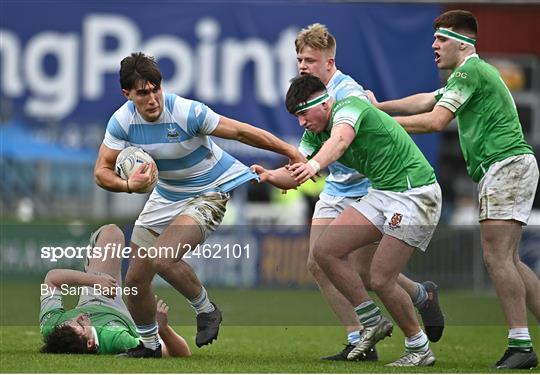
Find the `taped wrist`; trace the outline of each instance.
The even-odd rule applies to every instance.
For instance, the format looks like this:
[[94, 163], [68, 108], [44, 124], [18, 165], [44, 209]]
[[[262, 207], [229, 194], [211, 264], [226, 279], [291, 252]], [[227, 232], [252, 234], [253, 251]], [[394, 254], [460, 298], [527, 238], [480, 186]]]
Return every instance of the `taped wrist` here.
[[307, 163], [309, 165], [315, 170], [315, 173], [317, 173], [319, 172], [321, 168], [319, 163], [315, 160], [314, 159], [310, 159]]

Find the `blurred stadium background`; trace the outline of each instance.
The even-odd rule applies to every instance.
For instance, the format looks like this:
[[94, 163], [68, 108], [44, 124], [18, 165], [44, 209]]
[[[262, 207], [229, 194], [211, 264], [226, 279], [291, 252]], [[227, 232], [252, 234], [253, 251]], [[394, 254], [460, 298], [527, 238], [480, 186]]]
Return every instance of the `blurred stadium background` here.
[[[88, 233], [101, 223], [117, 222], [130, 237], [131, 225], [145, 202], [146, 196], [110, 193], [98, 188], [93, 179], [93, 164], [109, 117], [123, 102], [117, 75], [120, 60], [134, 50], [156, 56], [164, 74], [164, 89], [208, 104], [218, 113], [257, 125], [296, 145], [301, 132], [294, 119], [285, 111], [283, 97], [289, 81], [296, 73], [294, 42], [297, 31], [316, 21], [327, 25], [338, 41], [337, 66], [383, 100], [438, 89], [447, 77], [437, 71], [432, 55], [432, 20], [447, 9], [468, 9], [477, 16], [480, 26], [478, 52], [499, 68], [516, 101], [526, 138], [535, 147], [537, 158], [540, 153], [540, 9], [538, 1], [443, 3], [418, 1], [379, 3], [324, 1], [161, 1], [153, 2], [127, 1], [27, 1], [2, 0], [0, 20], [0, 144], [1, 281], [41, 279], [49, 268], [81, 266], [81, 259], [64, 259], [56, 264], [40, 257], [40, 246], [85, 245]], [[308, 219], [322, 185], [314, 183], [285, 195], [269, 186], [246, 185], [234, 192], [223, 227], [210, 238], [209, 243], [250, 243], [250, 256], [225, 261], [193, 260], [199, 276], [208, 286], [252, 288], [265, 287], [316, 288], [305, 266], [308, 242]], [[444, 198], [442, 222], [427, 254], [416, 254], [407, 272], [413, 279], [434, 279], [443, 289], [466, 289], [481, 293], [492, 291], [482, 260], [476, 214], [476, 187], [466, 175], [454, 125], [443, 133], [414, 138], [437, 171]], [[520, 249], [523, 259], [540, 275], [540, 197], [538, 193], [531, 225], [526, 230]], [[241, 145], [220, 142], [227, 149], [246, 164], [282, 165], [284, 160], [272, 154]]]

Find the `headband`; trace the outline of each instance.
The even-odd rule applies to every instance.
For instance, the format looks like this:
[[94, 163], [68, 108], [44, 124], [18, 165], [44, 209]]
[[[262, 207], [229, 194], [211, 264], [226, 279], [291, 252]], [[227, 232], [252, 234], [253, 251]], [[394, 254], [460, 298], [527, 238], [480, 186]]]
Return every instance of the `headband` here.
[[476, 39], [468, 37], [464, 35], [451, 30], [447, 28], [439, 28], [435, 31], [434, 35], [437, 36], [439, 35], [473, 46], [476, 44]]
[[319, 96], [305, 102], [298, 104], [295, 109], [295, 114], [299, 113], [300, 112], [316, 106], [327, 100], [329, 96], [327, 92], [325, 92]]

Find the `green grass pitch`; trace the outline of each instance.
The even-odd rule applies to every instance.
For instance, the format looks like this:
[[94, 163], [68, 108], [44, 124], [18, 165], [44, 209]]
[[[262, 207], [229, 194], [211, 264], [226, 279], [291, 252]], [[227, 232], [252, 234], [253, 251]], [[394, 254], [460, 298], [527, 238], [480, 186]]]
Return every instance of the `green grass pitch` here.
[[[223, 311], [224, 321], [218, 340], [211, 345], [199, 349], [194, 346], [194, 313], [176, 292], [167, 288], [157, 288], [157, 294], [171, 305], [170, 322], [188, 340], [194, 356], [186, 359], [119, 359], [112, 356], [50, 355], [38, 353], [41, 341], [37, 326], [39, 283], [4, 283], [1, 288], [0, 372], [49, 373], [394, 373], [484, 373], [497, 372], [490, 367], [504, 352], [507, 333], [500, 309], [494, 296], [457, 292], [443, 292], [440, 298], [446, 315], [447, 327], [441, 341], [431, 345], [438, 359], [433, 368], [389, 369], [383, 365], [398, 358], [403, 352], [403, 336], [399, 329], [395, 328], [393, 337], [387, 338], [377, 345], [380, 359], [377, 363], [353, 362], [322, 362], [319, 357], [337, 352], [345, 341], [343, 330], [316, 290], [268, 290], [209, 289], [210, 294]], [[530, 325], [536, 348], [540, 333], [531, 316]], [[74, 299], [67, 301], [66, 307], [74, 303]]]

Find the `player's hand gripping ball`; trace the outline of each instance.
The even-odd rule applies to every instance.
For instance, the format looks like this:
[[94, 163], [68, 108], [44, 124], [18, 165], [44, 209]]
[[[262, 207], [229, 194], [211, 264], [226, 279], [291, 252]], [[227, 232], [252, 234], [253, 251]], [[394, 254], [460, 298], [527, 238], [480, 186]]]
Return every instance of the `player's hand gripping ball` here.
[[[131, 146], [122, 150], [117, 157], [115, 168], [116, 174], [126, 181], [139, 169], [142, 164], [147, 163], [154, 164], [154, 169], [157, 174], [157, 167], [153, 158], [146, 152], [140, 148]], [[154, 178], [154, 183], [149, 185], [145, 192], [151, 191], [157, 183], [157, 178]]]

